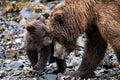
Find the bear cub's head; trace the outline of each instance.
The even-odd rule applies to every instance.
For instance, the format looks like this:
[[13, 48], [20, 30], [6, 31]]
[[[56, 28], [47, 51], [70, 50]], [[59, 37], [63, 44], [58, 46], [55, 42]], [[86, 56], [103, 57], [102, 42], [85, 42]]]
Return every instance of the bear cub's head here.
[[52, 40], [50, 36], [49, 35], [49, 30], [47, 26], [42, 22], [38, 21], [29, 21], [29, 25], [26, 27], [27, 33], [28, 35], [26, 36], [29, 36], [33, 42], [34, 42], [41, 45], [46, 46], [50, 44], [51, 42], [52, 44]]

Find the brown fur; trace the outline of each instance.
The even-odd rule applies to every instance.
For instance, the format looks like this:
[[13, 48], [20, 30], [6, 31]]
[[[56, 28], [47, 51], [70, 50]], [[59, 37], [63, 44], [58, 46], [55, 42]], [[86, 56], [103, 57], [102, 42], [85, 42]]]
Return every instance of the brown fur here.
[[48, 30], [45, 25], [39, 22], [31, 21], [31, 24], [28, 26], [26, 28], [27, 32], [26, 35], [25, 39], [26, 37], [25, 44], [25, 50], [30, 61], [32, 65], [34, 70], [36, 70], [40, 72], [41, 70], [42, 72], [51, 54], [53, 53], [52, 48], [52, 44], [50, 40], [51, 40], [48, 36], [49, 32], [48, 34]]
[[59, 68], [55, 71], [54, 72], [55, 74], [59, 72], [62, 73], [64, 72], [66, 67], [65, 62], [65, 60], [64, 59], [60, 59], [53, 57], [54, 50], [54, 46], [51, 40], [52, 40], [49, 36], [49, 32], [47, 27], [43, 22], [31, 21], [30, 22], [29, 26], [26, 27], [27, 33], [26, 32], [25, 49], [26, 53], [30, 61], [33, 68], [33, 71], [36, 72], [40, 73], [41, 75], [41, 73], [44, 69], [48, 60], [49, 60], [50, 63], [52, 59], [52, 63], [54, 59], [55, 60], [56, 60], [58, 67]]
[[91, 77], [92, 77], [94, 73], [93, 72], [96, 68], [103, 58], [107, 47], [107, 43], [110, 43], [113, 47], [116, 52], [119, 62], [120, 60], [120, 13], [119, 0], [64, 0], [66, 1], [56, 7], [51, 14], [50, 18], [51, 20], [51, 31], [53, 36], [55, 40], [56, 41], [62, 45], [66, 50], [68, 52], [69, 52], [73, 51], [76, 47], [76, 42], [79, 35], [85, 32], [87, 37], [87, 39], [85, 47], [85, 53], [84, 53], [82, 62], [78, 70], [75, 75], [86, 78]]

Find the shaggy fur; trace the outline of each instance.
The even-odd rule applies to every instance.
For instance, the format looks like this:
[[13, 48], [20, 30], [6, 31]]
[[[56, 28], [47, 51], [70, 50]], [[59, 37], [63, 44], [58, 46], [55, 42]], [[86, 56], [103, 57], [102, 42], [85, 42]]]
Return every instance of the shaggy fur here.
[[52, 52], [52, 47], [51, 47], [52, 45], [50, 41], [50, 38], [48, 36], [48, 30], [44, 24], [37, 22], [31, 21], [31, 24], [28, 26], [26, 28], [27, 32], [26, 35], [25, 39], [26, 37], [25, 44], [25, 50], [30, 61], [33, 67], [33, 69], [39, 71], [37, 70], [42, 71], [43, 71], [44, 68], [49, 58], [53, 51]]
[[27, 33], [26, 32], [25, 49], [26, 53], [30, 61], [33, 68], [34, 73], [35, 72], [39, 72], [37, 73], [41, 74], [45, 67], [48, 60], [50, 61], [48, 62], [53, 62], [53, 60], [56, 60], [57, 66], [58, 64], [58, 69], [52, 73], [56, 73], [55, 74], [59, 72], [62, 73], [65, 71], [65, 67], [66, 67], [65, 61], [64, 59], [60, 59], [53, 57], [54, 50], [54, 46], [52, 40], [49, 36], [49, 32], [47, 27], [43, 22], [31, 21], [30, 22], [29, 26], [26, 27]]
[[50, 17], [51, 21], [51, 30], [52, 36], [53, 36], [55, 41], [61, 44], [66, 51], [69, 52], [73, 51], [76, 47], [76, 42], [79, 35], [85, 32], [86, 34], [87, 40], [85, 46], [85, 53], [84, 53], [82, 62], [78, 70], [75, 75], [76, 76], [84, 77], [85, 78], [91, 77], [95, 74], [93, 72], [96, 68], [103, 58], [107, 47], [107, 43], [110, 43], [113, 47], [115, 51], [119, 61], [120, 61], [120, 11], [119, 0], [64, 0], [66, 1], [62, 3], [57, 6], [52, 12]]

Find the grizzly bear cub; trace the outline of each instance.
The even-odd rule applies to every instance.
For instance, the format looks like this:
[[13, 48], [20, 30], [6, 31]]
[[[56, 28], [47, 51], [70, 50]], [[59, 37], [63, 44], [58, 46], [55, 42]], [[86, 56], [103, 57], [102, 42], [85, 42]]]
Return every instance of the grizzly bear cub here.
[[63, 73], [64, 70], [65, 72], [65, 67], [67, 67], [63, 64], [65, 64], [65, 60], [60, 59], [53, 57], [54, 50], [54, 46], [52, 40], [49, 36], [49, 34], [48, 27], [43, 23], [45, 22], [31, 21], [29, 22], [29, 26], [26, 27], [26, 29], [27, 33], [26, 31], [25, 42], [25, 50], [28, 57], [30, 61], [33, 68], [33, 71], [36, 72], [40, 73], [40, 75], [43, 71], [46, 65], [47, 61], [51, 62], [51, 60], [56, 60], [57, 66], [58, 64], [58, 69], [52, 73], [56, 73], [55, 74], [59, 72], [62, 73]]
[[95, 71], [98, 65], [104, 57], [107, 46], [107, 43], [110, 43], [115, 51], [116, 53], [116, 55], [120, 63], [120, 8], [119, 3], [120, 5], [120, 0], [66, 0], [55, 8], [54, 9], [50, 16], [51, 32], [57, 44], [61, 44], [63, 47], [68, 53], [72, 51], [76, 48], [76, 44], [78, 36], [85, 32], [87, 40], [86, 39], [85, 49], [83, 57], [83, 59], [79, 68], [78, 67], [78, 71], [75, 72], [74, 76], [81, 77], [85, 78], [94, 77], [94, 69]]

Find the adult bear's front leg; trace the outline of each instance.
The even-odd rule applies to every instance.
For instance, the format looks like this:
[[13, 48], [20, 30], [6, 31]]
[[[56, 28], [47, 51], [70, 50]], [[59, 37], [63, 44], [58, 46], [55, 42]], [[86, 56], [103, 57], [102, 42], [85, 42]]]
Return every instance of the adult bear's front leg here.
[[97, 27], [96, 26], [92, 26], [93, 28], [94, 29], [90, 29], [86, 30], [87, 42], [86, 41], [85, 53], [84, 53], [82, 62], [78, 70], [75, 74], [75, 76], [80, 76], [82, 78], [89, 78], [94, 76], [94, 71], [98, 65], [104, 57], [105, 52], [107, 47], [107, 44], [105, 40], [104, 40], [99, 32]]

